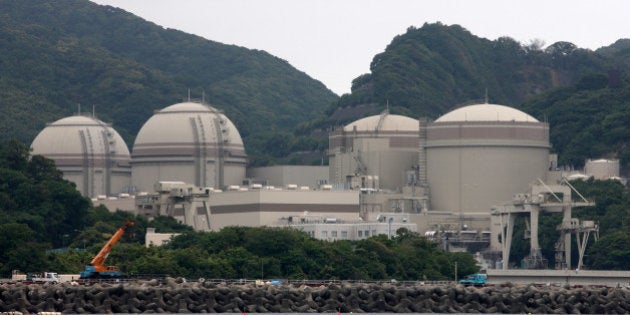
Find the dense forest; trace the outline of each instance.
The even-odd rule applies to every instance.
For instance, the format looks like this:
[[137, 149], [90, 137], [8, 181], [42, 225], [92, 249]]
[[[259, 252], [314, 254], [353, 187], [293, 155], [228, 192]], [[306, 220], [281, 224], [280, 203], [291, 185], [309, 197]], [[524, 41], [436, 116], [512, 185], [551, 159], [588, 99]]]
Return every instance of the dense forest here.
[[[189, 226], [182, 226], [169, 217], [159, 217], [149, 222], [145, 217], [119, 211], [111, 214], [105, 207], [93, 207], [90, 201], [79, 194], [73, 184], [63, 179], [51, 160], [38, 156], [31, 157], [26, 146], [15, 140], [0, 145], [0, 277], [8, 277], [11, 271], [35, 272], [47, 270], [75, 274], [83, 270], [84, 266], [125, 220], [133, 220], [136, 224], [112, 251], [107, 263], [118, 265], [130, 274], [167, 274], [187, 277], [226, 278], [356, 279], [371, 280], [397, 279], [402, 280], [441, 280], [454, 278], [454, 263], [458, 264], [458, 277], [477, 271], [478, 267], [472, 255], [467, 253], [446, 253], [436, 244], [415, 233], [400, 228], [391, 240], [382, 234], [365, 240], [328, 242], [315, 239], [300, 231], [284, 228], [227, 227], [218, 232], [193, 232]], [[573, 182], [586, 197], [595, 199], [598, 207], [575, 210], [575, 217], [600, 221], [602, 237], [587, 250], [586, 264], [589, 268], [630, 270], [630, 193], [617, 181], [589, 181]], [[541, 244], [547, 257], [552, 257], [553, 243], [557, 238], [555, 228], [561, 218], [553, 216], [541, 216]], [[165, 246], [145, 248], [144, 241], [145, 227], [155, 227], [159, 233], [175, 232], [182, 233]], [[516, 228], [512, 261], [522, 259], [528, 252], [528, 245]]]
[[440, 23], [427, 24], [419, 28], [409, 27], [406, 33], [395, 37], [383, 53], [377, 54], [370, 65], [370, 73], [360, 76], [353, 81], [351, 94], [343, 95], [339, 101], [328, 109], [328, 114], [334, 116], [336, 111], [349, 107], [372, 104], [384, 105], [389, 102], [390, 108], [416, 116], [436, 118], [454, 108], [470, 102], [483, 102], [487, 95], [488, 102], [517, 107], [523, 102], [552, 88], [575, 84], [587, 75], [616, 72], [618, 76], [629, 69], [630, 51], [630, 40], [621, 40], [611, 46], [595, 51], [580, 48], [569, 42], [556, 42], [544, 48], [544, 43], [537, 41], [527, 44], [520, 43], [509, 37], [503, 37], [493, 40], [477, 37], [458, 25], [447, 26]]
[[[613, 73], [609, 75], [600, 73], [584, 76], [577, 82], [569, 86], [556, 88], [531, 99], [521, 104], [521, 109], [537, 117], [544, 117], [551, 125], [550, 134], [553, 150], [559, 154], [559, 160], [561, 164], [580, 167], [587, 158], [615, 158], [620, 159], [622, 165], [627, 166], [630, 160], [630, 76]], [[623, 176], [630, 175], [626, 166]]]

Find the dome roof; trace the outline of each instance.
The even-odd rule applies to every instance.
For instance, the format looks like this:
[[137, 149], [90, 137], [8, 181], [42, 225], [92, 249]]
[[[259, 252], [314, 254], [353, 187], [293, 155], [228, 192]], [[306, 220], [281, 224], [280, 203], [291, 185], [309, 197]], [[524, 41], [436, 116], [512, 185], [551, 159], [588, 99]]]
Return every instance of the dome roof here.
[[528, 122], [539, 122], [537, 119], [519, 110], [507, 106], [494, 104], [477, 104], [458, 108], [438, 118], [435, 122], [451, 122], [474, 121], [505, 121]]
[[127, 145], [119, 134], [109, 125], [93, 117], [81, 116], [70, 116], [56, 121], [46, 126], [36, 137], [31, 145], [34, 154], [43, 155], [55, 159], [58, 157], [69, 157], [76, 154], [82, 154], [87, 151], [92, 156], [105, 155], [106, 151], [110, 156], [114, 155], [123, 158], [129, 159], [129, 151]]
[[393, 115], [386, 113], [383, 114], [371, 116], [357, 120], [343, 127], [345, 131], [353, 131], [356, 126], [356, 131], [374, 131], [378, 129], [378, 131], [419, 131], [419, 124], [418, 120], [409, 117], [398, 115]]
[[[163, 144], [167, 146], [175, 143], [184, 144], [200, 142], [211, 143], [216, 143], [220, 140], [226, 144], [243, 146], [242, 139], [235, 125], [220, 111], [208, 105], [191, 102], [185, 102], [169, 106], [155, 113], [141, 128], [135, 140], [134, 149], [139, 145], [150, 144]], [[217, 134], [220, 129], [222, 134]]]

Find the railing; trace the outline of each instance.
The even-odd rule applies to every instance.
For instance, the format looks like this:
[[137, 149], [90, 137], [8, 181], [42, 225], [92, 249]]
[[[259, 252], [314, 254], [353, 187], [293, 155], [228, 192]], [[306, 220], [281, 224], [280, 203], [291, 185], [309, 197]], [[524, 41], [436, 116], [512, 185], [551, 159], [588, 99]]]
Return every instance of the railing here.
[[[303, 285], [310, 286], [325, 286], [330, 285], [353, 284], [387, 285], [408, 286], [445, 286], [457, 284], [453, 281], [442, 280], [434, 281], [411, 281], [413, 280], [399, 281], [394, 279], [390, 280], [348, 280], [326, 279], [319, 280], [303, 279], [208, 279], [202, 278], [192, 279], [180, 277], [175, 279], [179, 282], [186, 283], [204, 283], [222, 285], [286, 285], [299, 286]], [[101, 283], [117, 284], [118, 283], [131, 283], [139, 281], [158, 280], [160, 284], [165, 284], [168, 276], [160, 275], [151, 276], [149, 275], [135, 275], [130, 277], [116, 278], [92, 279], [81, 279], [73, 280], [74, 283], [86, 285]], [[4, 279], [6, 284], [20, 282], [15, 280]]]
[[219, 284], [229, 284], [233, 285], [244, 284], [242, 285], [251, 284], [285, 284], [297, 286], [303, 285], [310, 286], [332, 285], [334, 284], [339, 285], [344, 283], [355, 284], [397, 285], [406, 286], [412, 286], [425, 285], [429, 286], [434, 285], [450, 285], [455, 284], [455, 282], [446, 280], [434, 281], [398, 281], [393, 279], [391, 280], [348, 280], [326, 279], [322, 280], [304, 279], [268, 279], [264, 280], [246, 279], [202, 279], [190, 280], [186, 279], [187, 282], [199, 282]]

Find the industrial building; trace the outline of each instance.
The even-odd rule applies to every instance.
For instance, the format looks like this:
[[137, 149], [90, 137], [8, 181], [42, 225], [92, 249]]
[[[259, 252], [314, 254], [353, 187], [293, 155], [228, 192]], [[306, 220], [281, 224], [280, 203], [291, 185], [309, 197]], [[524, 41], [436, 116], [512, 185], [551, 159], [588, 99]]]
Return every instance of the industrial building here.
[[371, 188], [376, 189], [397, 190], [406, 185], [409, 179], [407, 175], [412, 171], [412, 166], [417, 164], [419, 138], [418, 129], [418, 120], [398, 115], [391, 115], [387, 110], [380, 114], [360, 119], [334, 131], [330, 134], [328, 156], [329, 160], [330, 182], [333, 186], [343, 189]]
[[36, 136], [31, 146], [33, 155], [42, 155], [53, 160], [58, 168], [63, 174], [64, 178], [76, 184], [77, 189], [82, 195], [94, 198], [117, 195], [128, 192], [131, 178], [130, 155], [128, 148], [122, 138], [110, 125], [92, 117], [76, 115], [60, 119], [48, 125]]
[[[96, 198], [95, 203], [110, 205], [147, 216], [168, 215], [201, 231], [219, 230], [230, 225], [255, 226], [288, 226], [300, 229], [317, 238], [329, 240], [366, 238], [378, 234], [394, 235], [399, 227], [422, 233], [429, 238], [442, 243], [446, 250], [486, 251], [498, 263], [509, 250], [509, 242], [502, 242], [516, 215], [526, 215], [531, 225], [537, 225], [539, 215], [551, 212], [563, 212], [560, 246], [556, 250], [561, 266], [570, 266], [571, 234], [598, 230], [593, 224], [574, 221], [570, 209], [577, 203], [557, 197], [561, 205], [550, 205], [548, 196], [567, 194], [563, 174], [557, 170], [557, 156], [550, 154], [549, 125], [519, 110], [498, 104], [476, 104], [457, 108], [433, 121], [390, 114], [387, 110], [378, 115], [363, 118], [333, 130], [329, 135], [328, 166], [275, 166], [246, 169], [247, 157], [240, 134], [232, 122], [220, 111], [206, 104], [189, 101], [169, 106], [155, 113], [143, 126], [137, 135], [131, 156], [115, 131], [91, 118], [107, 138], [107, 145], [123, 144], [116, 152], [127, 152], [126, 165], [122, 158], [101, 172], [111, 174], [108, 181], [117, 185], [101, 190], [90, 188], [80, 180], [90, 178], [91, 158], [98, 156], [86, 151], [96, 140], [80, 140], [66, 144], [84, 161], [66, 169], [78, 186], [84, 184], [88, 196], [95, 196], [90, 189], [112, 196], [118, 192], [133, 191], [132, 199]], [[618, 174], [614, 164], [592, 161], [589, 167], [599, 174]], [[531, 267], [542, 267], [536, 236], [532, 236]], [[54, 155], [45, 154], [64, 166], [63, 154]], [[32, 146], [42, 148], [45, 141], [36, 139]], [[114, 174], [121, 175], [132, 176], [111, 181]], [[108, 161], [113, 161], [113, 150], [109, 150]], [[78, 135], [96, 133], [74, 130]], [[531, 227], [530, 233], [537, 234], [537, 228]], [[580, 205], [591, 204], [584, 200]], [[39, 149], [33, 152], [49, 152]]]
[[136, 137], [131, 157], [132, 185], [138, 191], [150, 192], [157, 181], [181, 181], [192, 184], [198, 187], [214, 187], [219, 188], [230, 185], [240, 185], [245, 177], [247, 158], [240, 134], [234, 124], [220, 111], [206, 104], [194, 102], [185, 102], [169, 106], [157, 112], [145, 122]]
[[584, 172], [587, 176], [592, 177], [599, 180], [616, 179], [620, 179], [620, 164], [618, 159], [597, 159], [595, 160], [591, 159], [587, 159], [585, 163]]
[[289, 185], [295, 185], [298, 187], [317, 187], [328, 184], [329, 172], [329, 166], [298, 165], [276, 165], [272, 166], [247, 168], [247, 177], [243, 184], [260, 184], [265, 186], [282, 187]]
[[450, 213], [462, 224], [470, 228], [481, 229], [488, 227], [489, 211], [494, 205], [510, 202], [514, 194], [526, 191], [539, 180], [546, 181], [550, 163], [549, 156], [549, 127], [547, 123], [541, 122], [521, 111], [505, 106], [493, 104], [477, 104], [459, 108], [440, 117], [432, 123], [422, 124], [420, 128], [425, 129], [421, 154], [426, 155], [426, 165], [420, 165], [421, 186], [428, 186], [429, 211]]

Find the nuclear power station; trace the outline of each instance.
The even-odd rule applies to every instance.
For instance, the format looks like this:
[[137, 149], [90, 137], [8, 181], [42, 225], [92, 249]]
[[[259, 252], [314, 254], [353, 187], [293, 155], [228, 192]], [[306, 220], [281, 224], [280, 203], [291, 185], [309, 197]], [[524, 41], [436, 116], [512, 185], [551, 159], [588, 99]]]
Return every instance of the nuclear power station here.
[[[527, 217], [530, 228], [532, 247], [530, 262], [532, 268], [542, 268], [537, 232], [538, 217], [551, 212], [563, 212], [562, 234], [555, 261], [562, 261], [558, 268], [570, 267], [571, 233], [597, 233], [596, 224], [571, 218], [571, 207], [593, 205], [588, 200], [571, 200], [572, 189], [564, 178], [567, 174], [557, 168], [556, 156], [550, 154], [549, 125], [517, 109], [497, 104], [478, 104], [460, 107], [432, 121], [425, 118], [416, 119], [384, 112], [336, 128], [329, 133], [328, 166], [274, 166], [247, 169], [247, 156], [238, 129], [221, 111], [205, 103], [188, 101], [166, 107], [149, 118], [137, 134], [131, 154], [120, 136], [111, 126], [93, 117], [74, 116], [61, 119], [47, 126], [32, 142], [33, 152], [53, 159], [66, 178], [76, 183], [82, 194], [108, 206], [149, 216], [168, 215], [201, 231], [217, 230], [230, 225], [261, 226], [291, 226], [305, 231], [314, 237], [327, 240], [360, 239], [382, 234], [393, 236], [401, 227], [442, 243], [446, 250], [456, 251], [485, 252], [492, 265], [507, 267], [513, 219], [518, 215]], [[591, 168], [612, 177], [617, 166], [593, 160]]]

